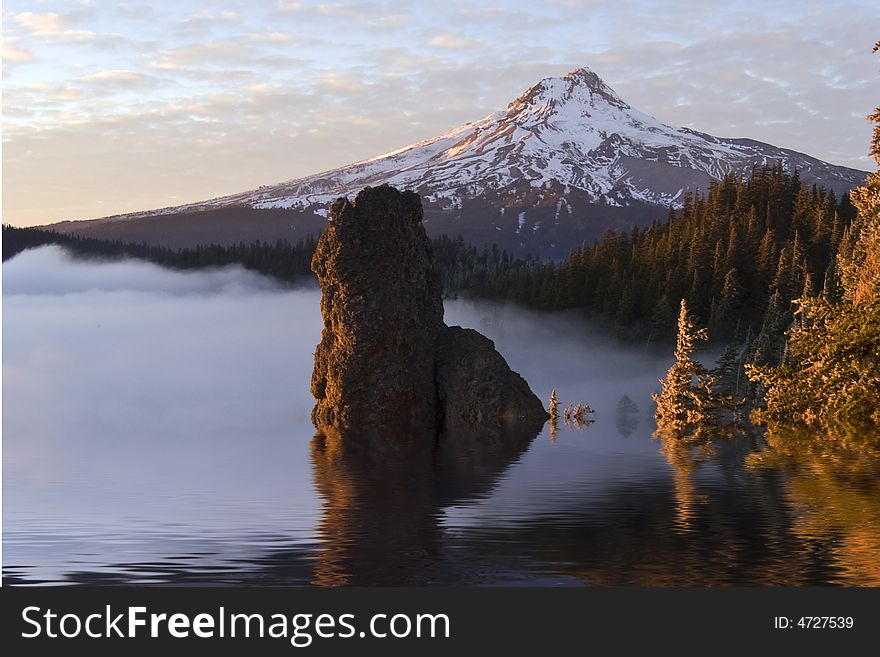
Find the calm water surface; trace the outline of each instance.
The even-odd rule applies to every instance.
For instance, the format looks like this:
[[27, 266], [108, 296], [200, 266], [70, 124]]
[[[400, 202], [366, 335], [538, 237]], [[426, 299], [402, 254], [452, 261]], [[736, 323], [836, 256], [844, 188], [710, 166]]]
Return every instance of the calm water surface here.
[[844, 444], [792, 436], [736, 436], [694, 446], [653, 438], [650, 396], [670, 361], [615, 345], [570, 316], [533, 314], [517, 308], [459, 301], [446, 302], [447, 322], [482, 330], [544, 400], [555, 386], [562, 403], [585, 400], [596, 408], [595, 423], [586, 428], [545, 429], [534, 438], [495, 442], [483, 450], [460, 444], [431, 461], [403, 469], [315, 434], [309, 420], [311, 359], [321, 328], [317, 290], [285, 290], [256, 275], [236, 269], [182, 274], [135, 262], [91, 263], [70, 260], [56, 247], [28, 251], [3, 265], [3, 584], [133, 584], [376, 585], [395, 584], [560, 585], [880, 585], [880, 458], [855, 435]]

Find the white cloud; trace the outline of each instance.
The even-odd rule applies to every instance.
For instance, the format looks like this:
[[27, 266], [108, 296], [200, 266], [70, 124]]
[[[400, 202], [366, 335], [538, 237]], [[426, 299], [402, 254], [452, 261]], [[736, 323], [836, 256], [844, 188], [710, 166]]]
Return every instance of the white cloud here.
[[397, 30], [412, 23], [409, 15], [405, 14], [388, 14], [390, 15], [381, 16], [374, 18], [369, 21], [369, 26], [378, 30]]
[[174, 26], [175, 32], [186, 35], [200, 35], [215, 29], [219, 29], [239, 24], [243, 21], [243, 17], [236, 12], [220, 10], [222, 11], [202, 11], [196, 12]]
[[6, 62], [11, 62], [20, 63], [33, 61], [37, 58], [34, 53], [28, 49], [17, 47], [12, 39], [4, 37], [2, 45], [2, 59]]
[[480, 44], [476, 41], [457, 34], [449, 33], [435, 35], [429, 38], [428, 43], [433, 46], [440, 48], [452, 50], [464, 50], [477, 48]]
[[282, 91], [282, 89], [279, 85], [268, 83], [259, 83], [257, 84], [250, 85], [246, 88], [248, 92], [258, 94], [278, 93]]
[[365, 87], [363, 80], [355, 75], [349, 75], [333, 72], [328, 72], [321, 75], [317, 87], [323, 91], [335, 93], [355, 94], [364, 91]]
[[337, 20], [356, 21], [377, 21], [387, 14], [395, 16], [391, 23], [403, 24], [401, 17], [405, 15], [394, 10], [399, 3], [392, 2], [380, 3], [373, 2], [345, 3], [310, 3], [280, 0], [276, 6], [284, 12], [294, 12], [300, 16], [306, 16]]
[[194, 65], [207, 65], [227, 63], [239, 64], [250, 58], [254, 51], [251, 46], [230, 42], [215, 41], [178, 47], [162, 51], [157, 59], [153, 60], [153, 66], [160, 69], [169, 70], [174, 70]]
[[334, 3], [330, 4], [318, 4], [315, 11], [319, 14], [324, 16], [354, 18], [358, 19], [370, 16], [374, 14], [374, 8], [368, 3], [363, 3], [356, 5], [349, 3]]
[[59, 14], [53, 13], [43, 13], [22, 12], [13, 14], [13, 18], [14, 22], [31, 32], [38, 35], [51, 35], [63, 32], [68, 29], [66, 24]]
[[58, 101], [74, 101], [83, 98], [85, 95], [82, 90], [74, 87], [64, 87], [50, 92], [49, 97], [51, 100]]
[[95, 37], [95, 32], [72, 30], [65, 18], [56, 13], [45, 13], [19, 12], [11, 15], [14, 23], [32, 35], [56, 42], [73, 42], [90, 40]]
[[296, 41], [300, 38], [294, 34], [283, 32], [259, 32], [257, 33], [251, 33], [247, 34], [247, 39], [257, 42], [280, 43], [288, 43]]
[[149, 78], [143, 74], [126, 70], [105, 70], [77, 77], [77, 81], [86, 84], [121, 87], [129, 87], [140, 86], [147, 82]]

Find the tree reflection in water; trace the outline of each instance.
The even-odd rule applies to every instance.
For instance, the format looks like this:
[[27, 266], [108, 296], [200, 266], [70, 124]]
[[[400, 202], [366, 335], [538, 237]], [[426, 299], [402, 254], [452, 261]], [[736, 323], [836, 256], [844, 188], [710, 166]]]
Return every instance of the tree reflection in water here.
[[836, 571], [830, 582], [843, 585], [880, 586], [880, 459], [880, 436], [853, 429], [841, 427], [829, 431], [819, 432], [795, 428], [772, 428], [766, 432], [764, 449], [750, 455], [745, 463], [753, 470], [776, 470], [786, 473], [786, 495], [792, 519], [791, 531], [807, 545], [832, 545], [826, 551]]

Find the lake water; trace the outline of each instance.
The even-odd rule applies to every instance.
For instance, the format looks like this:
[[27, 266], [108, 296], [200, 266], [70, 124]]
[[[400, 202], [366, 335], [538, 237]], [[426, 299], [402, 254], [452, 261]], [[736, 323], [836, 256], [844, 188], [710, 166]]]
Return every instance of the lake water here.
[[459, 448], [430, 465], [399, 469], [316, 437], [309, 420], [312, 353], [321, 329], [316, 289], [289, 290], [239, 268], [181, 274], [134, 261], [103, 263], [72, 260], [55, 246], [23, 252], [3, 266], [3, 584], [502, 585], [880, 585], [880, 458], [867, 436], [849, 436], [845, 441], [806, 440], [801, 436], [733, 436], [694, 446], [654, 438], [650, 395], [670, 362], [604, 339], [580, 318], [463, 301], [446, 302], [447, 323], [474, 327], [494, 339], [500, 352], [546, 402], [554, 386], [562, 403], [585, 401], [598, 410], [590, 427], [546, 426], [538, 436], [481, 452]]

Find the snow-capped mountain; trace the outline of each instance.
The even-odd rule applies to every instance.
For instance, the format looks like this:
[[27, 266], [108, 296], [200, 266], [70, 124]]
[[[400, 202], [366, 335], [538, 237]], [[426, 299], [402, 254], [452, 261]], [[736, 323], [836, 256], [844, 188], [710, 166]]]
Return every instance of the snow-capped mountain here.
[[[270, 210], [281, 223], [279, 237], [317, 228], [326, 217], [330, 202], [341, 196], [353, 196], [366, 185], [389, 184], [421, 194], [425, 205], [426, 224], [431, 233], [460, 233], [477, 241], [540, 252], [565, 250], [611, 226], [619, 228], [665, 216], [659, 207], [678, 206], [687, 191], [706, 190], [711, 181], [730, 173], [747, 176], [755, 165], [781, 163], [788, 170], [798, 170], [803, 182], [820, 184], [841, 193], [865, 182], [865, 172], [829, 164], [809, 156], [748, 139], [723, 139], [688, 129], [671, 127], [625, 103], [596, 73], [582, 67], [562, 77], [542, 79], [502, 110], [424, 141], [334, 170], [209, 201], [102, 220], [96, 222], [138, 222], [168, 216], [183, 214], [177, 225], [204, 211], [230, 216], [231, 209]], [[246, 226], [257, 219], [242, 219], [239, 239], [249, 240]], [[223, 241], [229, 227], [212, 237], [205, 234], [203, 241]], [[63, 232], [84, 232], [69, 223]]]

